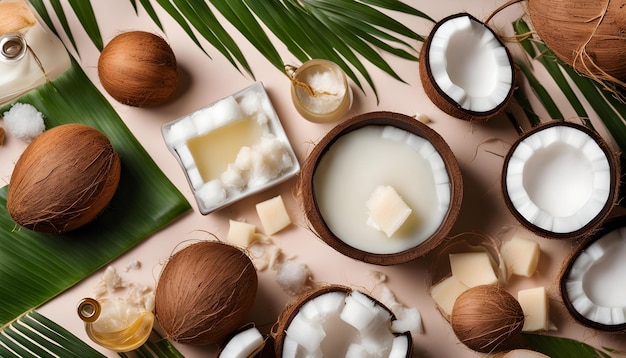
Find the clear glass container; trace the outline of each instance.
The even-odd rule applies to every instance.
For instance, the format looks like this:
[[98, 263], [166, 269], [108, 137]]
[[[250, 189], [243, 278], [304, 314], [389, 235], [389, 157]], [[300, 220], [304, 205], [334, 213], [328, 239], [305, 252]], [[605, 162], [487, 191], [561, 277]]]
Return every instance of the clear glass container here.
[[71, 67], [71, 61], [69, 55], [62, 42], [39, 21], [32, 26], [25, 29], [0, 34], [0, 105], [4, 104], [21, 95], [57, 77]]
[[106, 299], [96, 300], [92, 298], [83, 298], [79, 303], [77, 309], [78, 316], [84, 322], [85, 330], [89, 338], [96, 343], [108, 349], [118, 352], [128, 352], [136, 349], [145, 343], [150, 336], [154, 322], [154, 316], [152, 312], [137, 306], [133, 305], [122, 299]]
[[336, 64], [330, 61], [319, 59], [314, 59], [306, 62], [289, 73], [289, 68], [288, 73], [291, 79], [291, 94], [294, 105], [299, 113], [306, 119], [312, 122], [321, 123], [327, 123], [336, 121], [342, 118], [348, 111], [352, 104], [352, 91], [348, 83], [347, 77], [341, 68]]

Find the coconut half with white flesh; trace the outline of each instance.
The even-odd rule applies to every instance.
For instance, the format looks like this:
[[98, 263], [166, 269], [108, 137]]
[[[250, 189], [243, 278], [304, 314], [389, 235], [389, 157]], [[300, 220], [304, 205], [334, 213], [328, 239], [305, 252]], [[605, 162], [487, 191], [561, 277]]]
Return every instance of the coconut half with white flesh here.
[[335, 356], [348, 357], [384, 357], [401, 358], [410, 357], [412, 352], [412, 337], [410, 332], [394, 332], [391, 325], [396, 319], [390, 309], [368, 295], [344, 286], [332, 285], [303, 294], [293, 305], [288, 306], [282, 313], [275, 330], [275, 351], [277, 357], [285, 358]]
[[216, 355], [217, 358], [249, 358], [257, 356], [263, 349], [265, 345], [265, 338], [257, 328], [253, 325], [247, 325], [227, 340], [225, 344], [219, 349]]
[[420, 78], [426, 93], [434, 104], [449, 115], [466, 120], [486, 120], [499, 114], [506, 106], [514, 91], [514, 68], [512, 58], [508, 50], [493, 30], [468, 13], [459, 13], [445, 18], [437, 23], [422, 47], [420, 55]]
[[526, 227], [540, 236], [557, 239], [575, 239], [583, 237], [601, 224], [609, 215], [618, 198], [619, 174], [619, 160], [616, 154], [596, 132], [584, 126], [568, 122], [554, 121], [539, 126], [522, 136], [512, 147], [505, 158], [502, 177], [502, 189], [506, 204], [515, 217]]
[[579, 322], [585, 326], [604, 331], [619, 332], [626, 332], [626, 293], [623, 288], [623, 279], [626, 274], [626, 217], [618, 217], [610, 220], [599, 230], [579, 245], [564, 264], [560, 279], [560, 289], [563, 302], [572, 316]]

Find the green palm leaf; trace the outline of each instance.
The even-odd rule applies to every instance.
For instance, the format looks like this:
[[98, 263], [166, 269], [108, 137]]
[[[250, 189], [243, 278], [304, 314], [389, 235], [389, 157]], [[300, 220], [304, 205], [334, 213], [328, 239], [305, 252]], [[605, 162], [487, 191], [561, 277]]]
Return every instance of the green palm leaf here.
[[[361, 79], [365, 80], [378, 98], [377, 90], [366, 67], [360, 58], [371, 63], [397, 80], [403, 81], [376, 50], [381, 50], [411, 61], [418, 61], [412, 42], [423, 42], [424, 38], [376, 8], [400, 12], [433, 22], [434, 20], [422, 12], [398, 0], [329, 0], [313, 1], [279, 0], [258, 1], [254, 0], [155, 0], [159, 5], [177, 22], [200, 49], [208, 54], [198, 40], [194, 30], [205, 39], [236, 68], [254, 77], [250, 67], [239, 47], [218, 20], [209, 4], [222, 14], [271, 64], [282, 72], [285, 64], [264, 30], [263, 25], [278, 38], [297, 59], [302, 62], [314, 58], [323, 58], [337, 63], [360, 89], [364, 90]], [[74, 0], [69, 2], [83, 27], [97, 48], [102, 49], [102, 42], [90, 1]], [[62, 6], [53, 6], [60, 0], [49, 0], [72, 45], [77, 49]], [[139, 0], [141, 4], [154, 22], [162, 29], [161, 23], [149, 0]], [[42, 0], [30, 0], [44, 19], [50, 17]], [[133, 7], [137, 13], [137, 0], [130, 0]], [[54, 28], [51, 21], [46, 20], [50, 28]]]
[[[94, 272], [179, 216], [190, 208], [189, 203], [165, 176], [137, 141], [110, 105], [77, 64], [73, 62], [71, 69], [53, 81], [21, 97], [16, 101], [32, 104], [45, 115], [47, 128], [71, 122], [83, 123], [95, 127], [108, 136], [122, 160], [122, 173], [119, 187], [107, 210], [92, 223], [81, 229], [62, 235], [40, 233], [17, 227], [6, 210], [7, 187], [0, 189], [0, 288], [0, 327], [16, 317], [40, 305]], [[0, 113], [6, 111], [8, 107], [0, 108]]]
[[576, 340], [545, 335], [533, 334], [523, 334], [525, 341], [529, 344], [530, 348], [536, 351], [547, 355], [552, 358], [569, 358], [573, 357], [582, 358], [610, 358], [611, 356], [605, 352], [595, 348], [585, 343]]
[[104, 356], [60, 326], [35, 311], [32, 311], [3, 328], [0, 337], [0, 356], [5, 357], [45, 357], [52, 356], [72, 358], [97, 357], [104, 357]]

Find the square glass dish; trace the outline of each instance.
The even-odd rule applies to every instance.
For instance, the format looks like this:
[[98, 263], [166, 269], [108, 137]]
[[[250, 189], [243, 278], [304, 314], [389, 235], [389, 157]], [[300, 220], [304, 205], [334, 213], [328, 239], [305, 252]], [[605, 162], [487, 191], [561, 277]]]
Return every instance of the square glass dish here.
[[168, 148], [178, 161], [185, 173], [201, 213], [206, 215], [251, 195], [260, 192], [285, 181], [300, 172], [300, 165], [278, 117], [262, 83], [258, 81], [251, 86], [180, 118], [162, 125], [162, 134]]

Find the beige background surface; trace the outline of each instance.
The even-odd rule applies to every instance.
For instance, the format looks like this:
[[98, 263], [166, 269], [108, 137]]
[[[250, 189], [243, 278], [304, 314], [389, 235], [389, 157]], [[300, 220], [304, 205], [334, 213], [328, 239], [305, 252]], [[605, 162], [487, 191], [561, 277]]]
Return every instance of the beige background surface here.
[[[160, 167], [192, 204], [194, 210], [111, 263], [126, 280], [154, 286], [163, 263], [176, 248], [186, 240], [207, 239], [210, 232], [225, 240], [229, 219], [246, 220], [262, 230], [253, 205], [281, 193], [295, 224], [273, 237], [286, 256], [308, 265], [317, 284], [334, 283], [348, 285], [368, 291], [376, 298], [380, 288], [371, 277], [371, 272], [381, 272], [388, 276], [386, 283], [400, 302], [421, 311], [425, 333], [413, 335], [415, 357], [472, 357], [480, 355], [470, 351], [458, 342], [448, 324], [437, 311], [427, 291], [433, 276], [432, 269], [438, 253], [430, 254], [411, 263], [389, 267], [376, 266], [354, 261], [332, 250], [308, 230], [299, 209], [299, 202], [295, 197], [293, 180], [205, 217], [199, 213], [182, 171], [164, 144], [160, 131], [162, 125], [252, 84], [255, 80], [240, 73], [208, 44], [207, 49], [212, 58], [207, 57], [156, 3], [157, 12], [164, 24], [165, 36], [176, 54], [181, 73], [181, 81], [177, 97], [169, 103], [158, 108], [140, 109], [120, 105], [105, 94], [124, 121]], [[517, 289], [545, 285], [553, 298], [551, 319], [557, 329], [552, 334], [581, 339], [593, 345], [626, 349], [623, 337], [596, 333], [573, 322], [558, 302], [556, 280], [562, 261], [570, 253], [571, 243], [537, 238], [522, 229], [505, 207], [499, 187], [502, 158], [517, 135], [505, 117], [498, 117], [485, 124], [465, 122], [445, 115], [425, 96], [419, 78], [417, 63], [382, 54], [407, 83], [402, 83], [368, 65], [380, 96], [380, 104], [368, 88], [365, 93], [353, 86], [355, 100], [349, 116], [371, 111], [384, 110], [407, 114], [424, 113], [432, 119], [430, 126], [446, 140], [459, 160], [464, 180], [464, 200], [459, 219], [451, 233], [457, 239], [479, 234], [505, 240], [515, 233], [524, 234], [540, 243], [542, 251], [538, 272], [532, 279], [514, 278], [507, 287], [515, 294]], [[252, 66], [256, 79], [264, 83], [300, 161], [304, 160], [312, 147], [334, 124], [323, 125], [307, 122], [295, 110], [289, 96], [289, 79], [271, 65], [236, 31], [232, 32]], [[105, 44], [118, 33], [130, 30], [143, 30], [161, 33], [142, 10], [137, 17], [127, 0], [93, 1]], [[97, 272], [42, 307], [40, 311], [84, 340], [89, 341], [75, 312], [75, 307], [80, 298], [92, 295], [102, 273]], [[286, 303], [292, 299], [275, 283], [275, 271], [259, 272], [260, 286], [251, 320], [265, 332], [269, 329]], [[490, 0], [456, 0], [422, 1], [410, 0], [410, 4], [437, 20], [454, 13], [466, 11], [483, 20], [504, 1]], [[72, 15], [67, 2], [63, 1], [80, 50], [79, 63], [100, 90], [96, 69], [98, 53]], [[10, 137], [0, 151], [0, 183], [8, 183], [13, 165], [27, 144]], [[513, 5], [497, 15], [490, 25], [504, 35], [511, 34], [511, 21], [524, 13], [523, 5]], [[399, 20], [420, 34], [427, 35], [433, 24], [416, 18], [394, 14]], [[178, 346], [186, 357], [210, 356], [215, 347]], [[277, 42], [285, 63], [295, 65], [300, 64]], [[124, 268], [133, 260], [141, 261], [141, 269], [124, 272]], [[566, 116], [575, 116], [568, 106], [561, 107]], [[554, 86], [548, 79], [545, 83], [548, 90], [554, 90]], [[519, 53], [514, 44], [509, 44], [512, 52]], [[416, 54], [422, 44], [414, 42]], [[106, 355], [117, 356], [111, 352], [100, 349]], [[541, 68], [537, 68], [538, 75], [544, 78]], [[556, 89], [557, 100], [562, 101]]]

